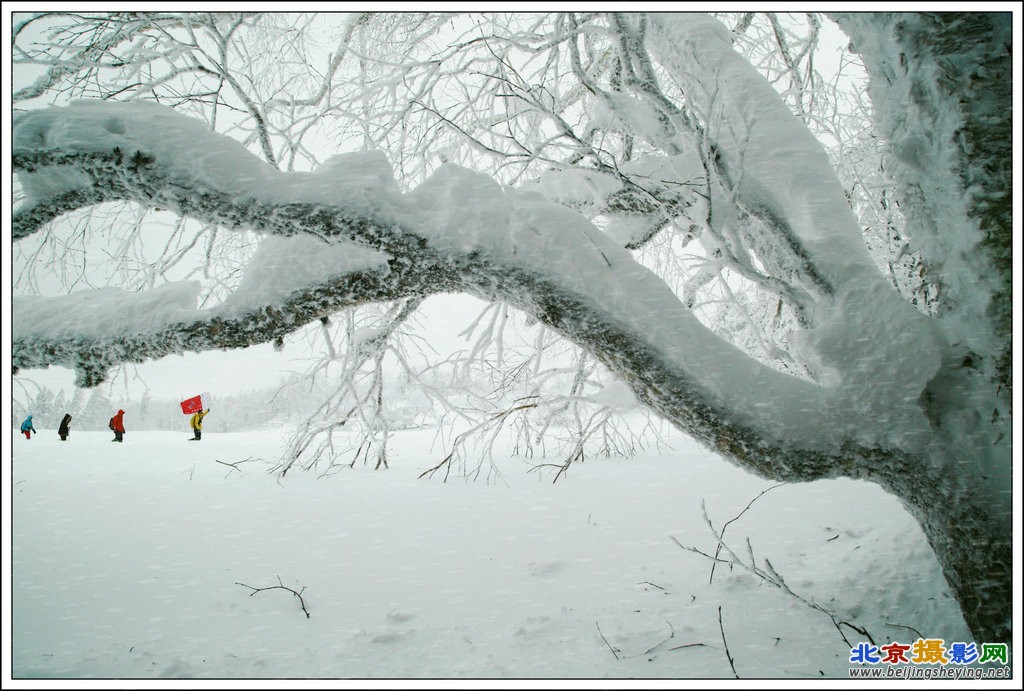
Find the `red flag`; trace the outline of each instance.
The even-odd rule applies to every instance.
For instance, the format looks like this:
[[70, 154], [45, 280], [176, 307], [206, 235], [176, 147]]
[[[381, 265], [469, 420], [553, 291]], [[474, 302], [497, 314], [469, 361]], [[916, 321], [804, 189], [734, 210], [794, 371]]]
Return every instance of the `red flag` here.
[[202, 400], [201, 395], [197, 395], [181, 402], [182, 412], [187, 415], [189, 414], [193, 414], [203, 409]]

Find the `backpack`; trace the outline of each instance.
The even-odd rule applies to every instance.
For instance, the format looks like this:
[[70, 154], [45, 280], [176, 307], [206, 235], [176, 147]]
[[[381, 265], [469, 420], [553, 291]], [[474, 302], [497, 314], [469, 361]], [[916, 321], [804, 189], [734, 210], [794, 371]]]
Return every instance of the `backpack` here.
[[113, 431], [115, 430], [114, 423], [114, 417], [113, 417], [109, 419], [108, 425], [109, 429]]

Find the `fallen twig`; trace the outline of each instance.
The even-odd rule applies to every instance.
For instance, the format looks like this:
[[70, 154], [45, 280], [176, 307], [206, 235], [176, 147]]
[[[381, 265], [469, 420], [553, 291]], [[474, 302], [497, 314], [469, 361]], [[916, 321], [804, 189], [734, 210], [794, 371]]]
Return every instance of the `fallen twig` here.
[[617, 649], [612, 646], [604, 635], [600, 628], [599, 623], [595, 622], [598, 631], [602, 639], [617, 660], [621, 659], [618, 654]]
[[310, 614], [306, 607], [301, 594], [305, 590], [304, 586], [301, 591], [295, 591], [294, 589], [284, 586], [279, 575], [278, 578], [279, 585], [266, 587], [257, 588], [237, 581], [236, 584], [250, 589], [254, 592], [250, 593], [250, 598], [259, 592], [267, 590], [278, 589], [282, 589], [290, 592], [299, 599], [300, 605], [307, 618], [310, 618]]
[[666, 621], [666, 623], [670, 628], [670, 635], [665, 639], [642, 653], [640, 655], [645, 655], [649, 654], [672, 639], [675, 635], [674, 628], [670, 622]]
[[222, 461], [218, 459], [214, 459], [216, 462], [231, 468], [226, 476], [230, 475], [231, 470], [242, 472], [237, 466], [242, 463], [255, 461], [259, 459], [253, 459], [251, 456], [245, 459], [237, 461], [233, 463]]
[[[693, 547], [686, 546], [673, 536], [669, 536], [680, 548], [701, 555], [713, 562], [712, 573], [713, 578], [714, 566], [721, 562], [734, 566], [739, 566], [767, 583], [778, 588], [810, 608], [820, 612], [828, 617], [846, 645], [853, 647], [843, 629], [844, 626], [862, 635], [874, 645], [875, 641], [866, 628], [841, 619], [836, 613], [814, 601], [813, 599], [799, 595], [791, 589], [781, 574], [776, 570], [768, 559], [764, 559], [764, 567], [759, 567], [749, 537], [745, 540], [748, 564], [722, 539], [726, 526], [744, 513], [763, 493], [782, 485], [776, 485], [765, 490], [751, 501], [743, 511], [724, 525], [722, 531], [716, 531], [704, 509], [704, 517], [705, 523], [717, 539], [718, 545], [714, 556]], [[728, 560], [717, 556], [724, 551], [728, 555]]]
[[914, 628], [909, 626], [894, 623], [886, 622], [885, 621], [885, 625], [889, 626], [902, 628], [907, 629], [917, 634], [919, 638], [924, 639], [925, 637], [921, 632]]
[[736, 671], [734, 664], [734, 660], [730, 652], [725, 635], [722, 619], [722, 607], [718, 606], [718, 618], [722, 640], [725, 647], [725, 652], [729, 663], [736, 678], [739, 679], [740, 677]]
[[671, 535], [669, 537], [682, 549], [698, 554], [710, 560], [730, 564], [734, 563], [732, 561], [719, 558], [708, 554], [694, 547], [683, 545], [678, 539]]
[[667, 650], [672, 651], [677, 650], [694, 647], [706, 647], [713, 648], [715, 647], [708, 644], [702, 643], [689, 643], [670, 648]]
[[[778, 487], [783, 486], [784, 482], [767, 488], [750, 500], [744, 509], [731, 519], [725, 522], [722, 527], [721, 531], [716, 533], [718, 540], [718, 544], [714, 556], [717, 560], [721, 550], [725, 532], [729, 525], [736, 521], [744, 515], [758, 499], [768, 492]], [[709, 579], [709, 583], [713, 582], [713, 577], [717, 561], [712, 564]], [[704, 509], [705, 520], [711, 525], [710, 520], [707, 516], [706, 509]], [[704, 508], [702, 501], [702, 509]], [[711, 532], [715, 532], [713, 528]]]
[[251, 457], [245, 459], [237, 461], [233, 463], [222, 461], [218, 459], [213, 459], [218, 463], [228, 466], [236, 470], [238, 470], [237, 466], [242, 463], [249, 462], [256, 460]]
[[640, 585], [649, 585], [662, 591], [665, 591], [665, 588], [649, 581], [642, 581], [637, 584]]

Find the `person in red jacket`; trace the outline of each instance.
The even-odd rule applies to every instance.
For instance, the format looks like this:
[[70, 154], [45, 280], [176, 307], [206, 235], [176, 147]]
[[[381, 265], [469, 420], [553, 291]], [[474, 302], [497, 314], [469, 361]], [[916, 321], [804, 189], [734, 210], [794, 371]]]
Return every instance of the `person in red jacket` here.
[[123, 420], [124, 412], [123, 410], [119, 409], [114, 417], [112, 417], [109, 424], [110, 428], [114, 433], [115, 437], [112, 441], [123, 442], [123, 436], [125, 432]]

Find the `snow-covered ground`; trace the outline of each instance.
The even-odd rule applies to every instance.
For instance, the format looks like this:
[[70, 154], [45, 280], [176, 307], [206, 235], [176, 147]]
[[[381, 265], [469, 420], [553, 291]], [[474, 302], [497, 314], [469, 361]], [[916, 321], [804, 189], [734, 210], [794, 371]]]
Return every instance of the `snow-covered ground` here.
[[[504, 479], [489, 483], [417, 478], [443, 456], [429, 432], [409, 431], [396, 434], [390, 469], [346, 468], [325, 477], [299, 472], [280, 480], [266, 472], [283, 446], [283, 431], [223, 434], [210, 429], [200, 443], [188, 442], [185, 426], [180, 433], [127, 430], [124, 445], [111, 443], [109, 433], [73, 431], [68, 443], [48, 429], [28, 441], [15, 432], [12, 442], [13, 678], [419, 679], [848, 678], [851, 646], [868, 639], [852, 627], [863, 627], [877, 644], [940, 638], [947, 643], [972, 640], [920, 530], [895, 500], [870, 484], [846, 480], [773, 487], [677, 436], [670, 437], [672, 449], [628, 459], [588, 459], [554, 484], [518, 458], [499, 459]], [[742, 569], [719, 563], [709, 584], [712, 561], [679, 545], [715, 554], [716, 540], [703, 519], [702, 504], [718, 529], [758, 498], [725, 532], [724, 540], [746, 562], [751, 550], [758, 566], [781, 574], [793, 595]]]

